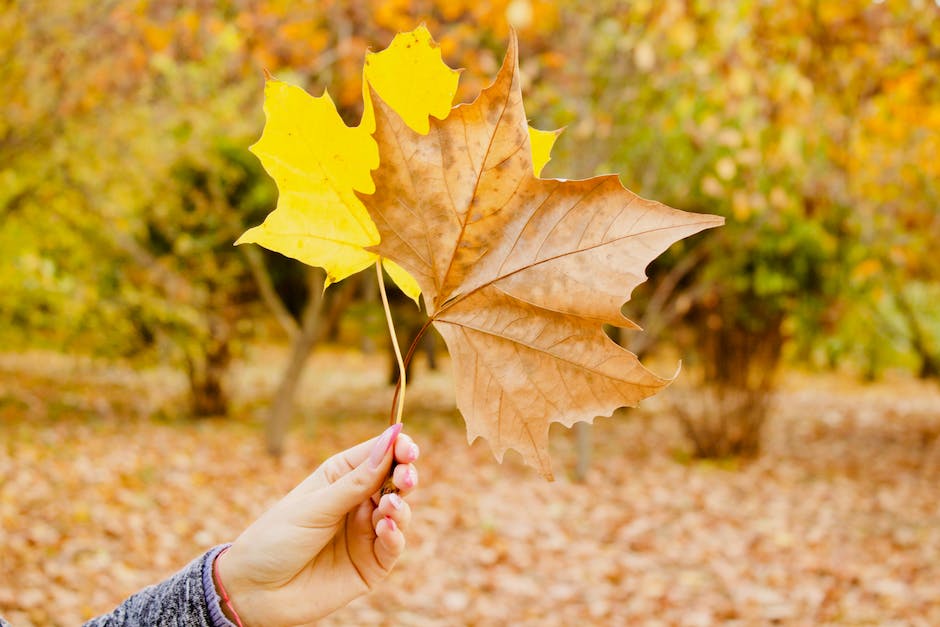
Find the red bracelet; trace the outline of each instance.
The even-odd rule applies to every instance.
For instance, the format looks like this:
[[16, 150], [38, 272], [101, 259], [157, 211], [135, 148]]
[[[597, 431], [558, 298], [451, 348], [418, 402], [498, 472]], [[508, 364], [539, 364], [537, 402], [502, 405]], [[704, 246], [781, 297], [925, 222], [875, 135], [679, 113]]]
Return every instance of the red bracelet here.
[[224, 605], [230, 612], [233, 617], [235, 622], [238, 627], [244, 627], [243, 623], [231, 603], [230, 598], [226, 591], [218, 574], [218, 569], [217, 565], [219, 558], [231, 547], [227, 547], [219, 552], [215, 559], [213, 561], [213, 574], [214, 582], [221, 594], [221, 598]]

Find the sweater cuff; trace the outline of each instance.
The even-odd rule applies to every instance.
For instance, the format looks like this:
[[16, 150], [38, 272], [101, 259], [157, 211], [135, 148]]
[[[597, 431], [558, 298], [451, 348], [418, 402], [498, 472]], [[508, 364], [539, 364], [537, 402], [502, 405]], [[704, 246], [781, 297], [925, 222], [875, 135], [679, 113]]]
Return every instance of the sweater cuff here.
[[216, 546], [207, 553], [203, 564], [202, 573], [202, 584], [209, 615], [211, 620], [212, 627], [236, 627], [236, 625], [226, 618], [222, 611], [220, 603], [221, 599], [216, 590], [213, 574], [213, 567], [215, 560], [222, 551], [230, 546], [231, 543]]

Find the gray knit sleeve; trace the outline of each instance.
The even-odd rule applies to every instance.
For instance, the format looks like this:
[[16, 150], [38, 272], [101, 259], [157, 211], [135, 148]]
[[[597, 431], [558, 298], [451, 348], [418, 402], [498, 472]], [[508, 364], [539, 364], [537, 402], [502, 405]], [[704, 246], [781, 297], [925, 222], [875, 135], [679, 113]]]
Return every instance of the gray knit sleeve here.
[[85, 623], [85, 627], [127, 627], [131, 626], [152, 627], [235, 627], [222, 614], [212, 578], [212, 566], [216, 556], [228, 545], [220, 545], [212, 549], [166, 580], [141, 590], [127, 599], [111, 613], [100, 616]]

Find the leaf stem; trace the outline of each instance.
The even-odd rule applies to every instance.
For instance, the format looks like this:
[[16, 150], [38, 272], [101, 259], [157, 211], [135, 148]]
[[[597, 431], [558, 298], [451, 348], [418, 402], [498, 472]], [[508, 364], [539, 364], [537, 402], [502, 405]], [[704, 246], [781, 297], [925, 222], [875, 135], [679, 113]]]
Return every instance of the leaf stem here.
[[406, 386], [405, 364], [400, 349], [394, 324], [391, 313], [386, 290], [382, 267], [380, 258], [376, 263], [377, 280], [392, 344], [399, 368], [399, 379], [393, 399], [393, 405], [394, 419], [390, 418], [391, 424], [401, 423], [402, 417]]
[[409, 364], [418, 345], [421, 339], [434, 320], [433, 318], [428, 318], [419, 330], [411, 344], [407, 353], [404, 358], [404, 362], [406, 366]]
[[[407, 353], [404, 359], [404, 367], [407, 368], [417, 347], [419, 342], [433, 321], [430, 317], [419, 330], [411, 344]], [[393, 397], [393, 409], [402, 387], [402, 380], [400, 377], [398, 383], [396, 386]], [[390, 422], [393, 420], [391, 417]]]

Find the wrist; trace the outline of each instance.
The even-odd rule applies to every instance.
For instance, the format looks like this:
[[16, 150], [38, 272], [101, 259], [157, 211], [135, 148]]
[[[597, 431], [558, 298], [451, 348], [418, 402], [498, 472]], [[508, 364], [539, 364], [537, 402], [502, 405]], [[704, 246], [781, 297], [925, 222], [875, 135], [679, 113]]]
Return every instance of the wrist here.
[[220, 571], [222, 567], [222, 562], [227, 552], [230, 547], [225, 547], [215, 558], [212, 569], [212, 578], [216, 593], [221, 600], [220, 604], [220, 608], [225, 617], [232, 623], [240, 627], [245, 627], [237, 612], [233, 606], [232, 601], [224, 584]]

